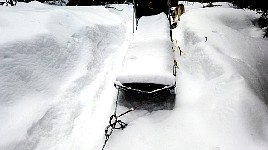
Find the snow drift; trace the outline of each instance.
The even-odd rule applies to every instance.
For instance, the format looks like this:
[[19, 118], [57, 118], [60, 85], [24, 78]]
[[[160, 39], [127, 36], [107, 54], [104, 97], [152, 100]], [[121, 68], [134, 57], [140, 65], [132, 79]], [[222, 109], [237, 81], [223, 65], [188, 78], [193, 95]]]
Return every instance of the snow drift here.
[[195, 130], [200, 130], [199, 139], [207, 139], [199, 146], [206, 149], [213, 145], [221, 149], [267, 149], [268, 134], [267, 101], [267, 87], [268, 41], [262, 38], [262, 31], [257, 27], [253, 25], [258, 16], [255, 12], [239, 10], [231, 8], [212, 8], [210, 9], [199, 9], [190, 11], [181, 17], [181, 22], [179, 26], [177, 35], [181, 48], [184, 52], [183, 57], [179, 59], [181, 74], [179, 77], [180, 93], [178, 104], [178, 109], [189, 106], [197, 109], [192, 111], [197, 118], [192, 121], [200, 120]]
[[[122, 40], [125, 32], [123, 18], [111, 12], [103, 7], [91, 7], [90, 9], [81, 7], [61, 7], [49, 6], [36, 2], [32, 2], [28, 4], [19, 3], [17, 7], [7, 7], [1, 6], [0, 27], [0, 97], [0, 149], [31, 149], [36, 148], [41, 139], [35, 141], [35, 137], [45, 137], [54, 132], [59, 132], [58, 139], [71, 131], [71, 123], [79, 112], [81, 100], [76, 98], [82, 90], [96, 78], [105, 59], [122, 44]], [[55, 131], [51, 128], [58, 124], [66, 127]], [[53, 146], [53, 142], [46, 147]], [[41, 128], [46, 131], [40, 131]]]
[[[104, 141], [104, 130], [113, 111], [116, 98], [116, 91], [113, 85], [132, 36], [132, 6], [122, 5], [112, 5], [119, 9], [106, 9], [102, 7], [59, 7], [43, 5], [37, 2], [32, 2], [28, 4], [18, 3], [18, 7], [0, 7], [0, 149], [10, 150], [19, 149], [79, 149], [92, 150], [101, 149]], [[175, 109], [171, 111], [164, 110], [150, 113], [142, 110], [132, 112], [120, 119], [129, 124], [124, 131], [115, 131], [108, 142], [105, 149], [114, 150], [136, 149], [147, 150], [176, 150], [181, 149], [194, 150], [266, 150], [268, 146], [268, 121], [267, 98], [267, 54], [268, 46], [267, 39], [262, 39], [262, 31], [253, 24], [258, 16], [253, 12], [230, 8], [226, 3], [221, 7], [203, 9], [199, 3], [186, 3], [186, 13], [181, 16], [181, 20], [178, 27], [174, 30], [173, 34], [183, 52], [182, 56], [176, 56], [179, 67], [177, 78], [177, 93]], [[123, 112], [127, 109], [119, 106], [118, 113]]]

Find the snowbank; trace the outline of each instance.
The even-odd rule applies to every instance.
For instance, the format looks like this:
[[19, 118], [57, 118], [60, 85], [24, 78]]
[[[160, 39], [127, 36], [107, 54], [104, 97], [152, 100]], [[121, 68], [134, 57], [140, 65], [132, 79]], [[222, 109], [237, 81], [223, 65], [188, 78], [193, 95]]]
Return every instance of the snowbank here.
[[[36, 142], [35, 137], [41, 138], [50, 134], [54, 135], [52, 127], [57, 125], [66, 126], [58, 131], [58, 139], [72, 129], [71, 125], [80, 108], [79, 104], [80, 99], [74, 97], [82, 91], [84, 87], [94, 80], [101, 68], [105, 59], [122, 44], [122, 40], [125, 32], [123, 19], [103, 7], [59, 7], [44, 5], [37, 2], [32, 2], [27, 4], [19, 3], [17, 7], [7, 7], [1, 6], [0, 13], [0, 83], [0, 149], [32, 149], [37, 146], [41, 139]], [[40, 131], [41, 127], [46, 132]]]
[[203, 150], [213, 146], [222, 149], [234, 150], [241, 149], [267, 149], [268, 145], [267, 89], [268, 41], [262, 38], [262, 31], [257, 27], [253, 25], [258, 16], [254, 12], [228, 8], [208, 8], [192, 10], [182, 16], [180, 24], [176, 31], [180, 46], [184, 53], [183, 57], [178, 59], [180, 66], [179, 84], [178, 108], [178, 112], [186, 111], [191, 108], [190, 116], [192, 124], [199, 124], [193, 128], [200, 131], [198, 137], [194, 139]]

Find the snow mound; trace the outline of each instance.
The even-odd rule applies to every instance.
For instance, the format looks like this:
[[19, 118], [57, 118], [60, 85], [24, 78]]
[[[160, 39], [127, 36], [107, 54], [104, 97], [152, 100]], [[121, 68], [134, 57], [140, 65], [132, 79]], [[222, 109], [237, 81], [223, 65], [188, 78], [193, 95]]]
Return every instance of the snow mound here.
[[[179, 98], [178, 111], [186, 116], [187, 108], [191, 109], [189, 115], [193, 114], [190, 121], [199, 125], [192, 128], [200, 134], [193, 139], [202, 149], [206, 149], [210, 146], [216, 148], [232, 150], [239, 149], [267, 149], [268, 142], [267, 91], [267, 82], [268, 72], [267, 67], [268, 63], [267, 59], [268, 53], [267, 49], [268, 41], [262, 38], [262, 33], [258, 27], [254, 26], [254, 22], [258, 16], [253, 11], [246, 11], [229, 8], [208, 8], [192, 10], [182, 16], [179, 26], [175, 31], [177, 32], [176, 37], [184, 53], [183, 57], [178, 59], [180, 66], [180, 73], [178, 81], [179, 89]], [[207, 141], [203, 141], [204, 137]]]
[[[104, 61], [109, 55], [119, 48], [124, 38], [124, 23], [121, 17], [110, 12], [103, 7], [81, 8], [83, 7], [59, 7], [44, 5], [37, 2], [32, 2], [28, 4], [17, 5], [19, 7], [1, 7], [0, 26], [0, 105], [0, 149], [20, 149], [37, 147], [38, 143], [43, 141], [35, 141], [34, 137], [42, 137], [47, 142], [51, 141], [46, 138], [52, 132], [49, 126], [67, 126], [56, 132], [66, 133], [71, 130], [70, 124], [63, 124], [59, 122], [66, 122], [73, 121], [75, 115], [79, 108], [79, 101], [74, 98], [77, 95], [92, 81], [99, 72]], [[48, 132], [43, 134], [40, 128], [42, 128]], [[65, 134], [59, 134], [59, 139]], [[55, 145], [50, 143], [49, 147], [53, 147]], [[56, 117], [59, 121], [53, 121]], [[64, 112], [63, 116], [59, 115]]]
[[123, 63], [123, 67], [122, 71], [119, 75], [116, 80], [123, 84], [124, 83], [152, 83], [166, 85], [175, 85], [175, 77], [173, 74], [173, 58], [172, 43], [170, 39], [168, 19], [164, 13], [156, 15], [152, 16], [145, 16], [141, 17], [138, 24], [138, 28], [134, 35], [134, 38], [128, 49]]

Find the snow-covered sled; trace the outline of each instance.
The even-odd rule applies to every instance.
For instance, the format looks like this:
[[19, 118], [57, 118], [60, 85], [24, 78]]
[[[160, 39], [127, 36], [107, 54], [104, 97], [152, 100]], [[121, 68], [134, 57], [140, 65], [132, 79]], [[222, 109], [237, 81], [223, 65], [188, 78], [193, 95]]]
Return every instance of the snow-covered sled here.
[[138, 107], [141, 109], [157, 110], [155, 109], [172, 109], [174, 105], [175, 95], [176, 80], [175, 76], [176, 72], [170, 32], [170, 21], [168, 16], [168, 4], [166, 0], [141, 0], [135, 2], [136, 17], [138, 25], [137, 30], [134, 35], [134, 38], [129, 47], [125, 56], [122, 69], [115, 82], [115, 87], [120, 91], [118, 96], [119, 102], [127, 107]]

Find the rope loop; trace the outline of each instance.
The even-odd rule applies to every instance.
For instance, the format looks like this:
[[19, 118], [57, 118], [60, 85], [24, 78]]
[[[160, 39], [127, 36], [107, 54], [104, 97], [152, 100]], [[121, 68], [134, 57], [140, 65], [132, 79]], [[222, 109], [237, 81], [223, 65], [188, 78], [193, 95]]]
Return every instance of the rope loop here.
[[118, 115], [117, 117], [114, 113], [113, 116], [112, 114], [109, 121], [109, 125], [107, 125], [113, 128], [111, 129], [120, 129], [122, 130], [128, 125], [120, 120], [118, 120]]
[[[135, 108], [132, 108], [127, 111], [117, 116], [116, 113], [116, 109], [114, 113], [114, 114], [110, 116], [109, 124], [105, 129], [105, 140], [103, 145], [102, 150], [104, 150], [105, 147], [109, 139], [112, 134], [114, 129], [118, 130], [119, 129], [123, 130], [128, 124], [118, 119], [120, 117], [130, 112], [135, 110]], [[116, 105], [117, 107], [117, 102]]]

